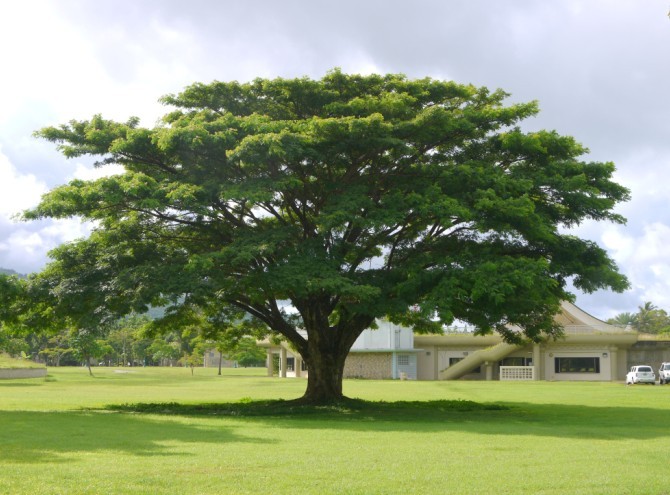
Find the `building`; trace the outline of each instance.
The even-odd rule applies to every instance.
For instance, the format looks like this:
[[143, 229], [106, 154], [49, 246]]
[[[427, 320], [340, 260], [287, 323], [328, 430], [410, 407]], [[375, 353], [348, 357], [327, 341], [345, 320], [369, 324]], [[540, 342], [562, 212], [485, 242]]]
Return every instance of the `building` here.
[[417, 357], [421, 351], [414, 347], [414, 335], [411, 329], [394, 324], [388, 321], [377, 320], [377, 329], [368, 329], [361, 334], [352, 347], [346, 361], [343, 374], [344, 378], [399, 379], [417, 379]]
[[[497, 334], [479, 336], [467, 332], [424, 335], [414, 334], [411, 329], [395, 325], [387, 321], [377, 321], [377, 328], [364, 331], [354, 344], [346, 361], [344, 371], [344, 378], [442, 380], [468, 379], [477, 380], [539, 380], [562, 381], [623, 381], [633, 356], [644, 364], [657, 364], [644, 361], [645, 354], [639, 352], [639, 333], [608, 324], [586, 313], [571, 303], [564, 302], [556, 319], [564, 328], [564, 336], [559, 339], [521, 345], [508, 344]], [[275, 369], [274, 356], [278, 355], [278, 376], [308, 376], [301, 358], [284, 343], [275, 346], [265, 342], [268, 358], [268, 375], [273, 376]], [[655, 346], [654, 352], [670, 362], [670, 346]]]
[[638, 340], [638, 333], [608, 324], [586, 313], [571, 303], [564, 302], [556, 320], [564, 327], [564, 337], [556, 340], [549, 339], [543, 343], [518, 345], [504, 343], [499, 335], [476, 336], [472, 334], [415, 335], [415, 347], [420, 349], [418, 356], [418, 380], [445, 380], [462, 378], [490, 380], [521, 379], [535, 380], [604, 381], [623, 380], [628, 366], [628, 351]]

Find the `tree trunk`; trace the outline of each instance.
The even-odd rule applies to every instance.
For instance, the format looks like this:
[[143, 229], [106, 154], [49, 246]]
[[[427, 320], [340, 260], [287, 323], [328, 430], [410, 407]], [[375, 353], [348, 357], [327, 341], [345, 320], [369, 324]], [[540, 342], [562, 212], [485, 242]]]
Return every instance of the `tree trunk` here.
[[223, 356], [222, 358], [222, 353], [220, 350], [219, 354], [218, 369], [218, 375], [221, 376], [222, 374], [222, 362]]
[[345, 397], [342, 390], [343, 372], [346, 359], [353, 344], [362, 331], [370, 326], [374, 319], [368, 316], [343, 320], [334, 326], [330, 326], [327, 317], [328, 311], [321, 311], [319, 307], [305, 309], [301, 311], [307, 332], [307, 341], [301, 338], [292, 341], [294, 347], [301, 355], [307, 366], [308, 378], [306, 392], [298, 401], [309, 404], [331, 404], [341, 402]]
[[313, 404], [325, 404], [340, 402], [344, 397], [342, 390], [342, 385], [344, 362], [346, 355], [343, 357], [324, 356], [322, 355], [306, 360], [308, 370], [307, 389], [300, 401]]
[[307, 365], [307, 389], [300, 401], [311, 404], [331, 404], [340, 402], [345, 398], [342, 392], [342, 379], [344, 375], [344, 363], [354, 342], [361, 331], [350, 330], [345, 334], [335, 331], [335, 329], [327, 327], [319, 331], [310, 332], [302, 357]]

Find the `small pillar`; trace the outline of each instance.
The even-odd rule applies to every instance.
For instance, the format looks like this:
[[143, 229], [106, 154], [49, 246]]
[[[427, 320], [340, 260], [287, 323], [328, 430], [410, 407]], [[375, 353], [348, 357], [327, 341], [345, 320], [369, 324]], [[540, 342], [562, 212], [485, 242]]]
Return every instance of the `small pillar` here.
[[493, 378], [493, 366], [491, 362], [487, 361], [484, 363], [485, 369], [486, 381], [491, 381]]
[[285, 378], [286, 378], [287, 374], [287, 352], [285, 348], [284, 347], [280, 347], [280, 377]]
[[296, 378], [301, 377], [302, 360], [301, 356], [296, 354], [294, 357], [294, 366], [295, 376]]
[[271, 348], [266, 349], [266, 357], [267, 375], [268, 377], [272, 377], [274, 373], [274, 366], [273, 353]]
[[618, 352], [617, 354], [618, 348], [613, 346], [609, 348], [610, 371], [611, 375], [610, 380], [612, 381], [616, 381], [619, 379], [618, 374]]
[[533, 344], [533, 376], [534, 380], [541, 380], [541, 367], [540, 363], [541, 359], [541, 352], [540, 345], [536, 343], [537, 344]]

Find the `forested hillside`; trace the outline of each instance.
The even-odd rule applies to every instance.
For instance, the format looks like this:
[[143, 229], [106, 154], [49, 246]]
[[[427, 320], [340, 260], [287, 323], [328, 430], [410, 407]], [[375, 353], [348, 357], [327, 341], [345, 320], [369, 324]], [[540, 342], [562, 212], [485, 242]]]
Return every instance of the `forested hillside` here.
[[7, 275], [16, 275], [22, 278], [26, 278], [24, 274], [21, 274], [12, 269], [9, 269], [0, 267], [0, 274]]

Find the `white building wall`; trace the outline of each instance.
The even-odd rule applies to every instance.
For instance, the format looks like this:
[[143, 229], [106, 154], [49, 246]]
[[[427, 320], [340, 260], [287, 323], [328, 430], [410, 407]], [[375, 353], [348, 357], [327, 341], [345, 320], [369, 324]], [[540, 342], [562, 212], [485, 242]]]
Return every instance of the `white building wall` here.
[[468, 348], [466, 349], [460, 348], [456, 349], [450, 350], [440, 350], [438, 354], [438, 372], [447, 369], [450, 365], [450, 359], [454, 358], [459, 359], [466, 358], [469, 354], [481, 349], [475, 348]]
[[396, 362], [396, 366], [397, 376], [393, 378], [398, 378], [405, 377], [406, 379], [415, 380], [417, 379], [417, 357], [416, 353], [399, 353], [395, 356]]
[[[595, 348], [575, 347], [573, 348], [549, 348], [543, 353], [544, 369], [544, 379], [551, 381], [609, 381], [612, 379], [610, 353], [601, 347]], [[556, 358], [568, 358], [571, 357], [591, 357], [599, 359], [599, 373], [556, 373], [555, 366], [555, 362]]]
[[437, 369], [437, 363], [439, 356], [436, 346], [425, 346], [417, 355], [417, 380], [438, 380]]
[[412, 349], [414, 345], [413, 333], [411, 329], [399, 326], [387, 321], [381, 320], [376, 320], [378, 329], [367, 329], [361, 334], [352, 347], [352, 351], [377, 350]]

